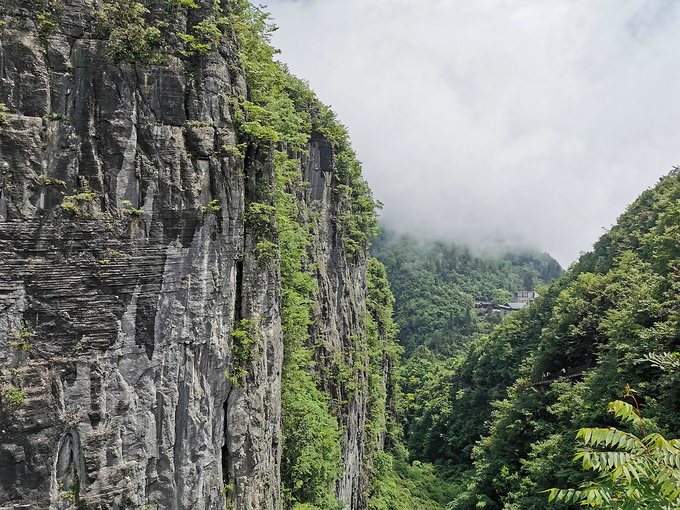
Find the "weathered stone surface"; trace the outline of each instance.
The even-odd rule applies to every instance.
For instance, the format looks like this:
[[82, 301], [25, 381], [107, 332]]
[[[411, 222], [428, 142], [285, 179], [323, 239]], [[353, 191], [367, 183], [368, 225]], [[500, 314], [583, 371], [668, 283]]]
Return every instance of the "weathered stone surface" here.
[[[0, 133], [0, 505], [5, 508], [223, 509], [228, 499], [235, 509], [280, 509], [281, 375], [283, 348], [280, 318], [280, 277], [275, 266], [256, 263], [253, 238], [243, 220], [245, 204], [255, 182], [272, 184], [273, 166], [269, 152], [250, 143], [245, 159], [223, 156], [221, 147], [239, 144], [229, 110], [229, 98], [249, 94], [229, 44], [193, 63], [170, 56], [167, 65], [115, 64], [106, 56], [105, 42], [92, 36], [93, 0], [62, 0], [58, 26], [46, 36], [39, 37], [33, 2], [18, 0], [0, 4], [0, 18], [8, 22], [0, 30], [0, 102], [8, 106], [8, 123]], [[313, 140], [303, 166], [311, 187], [300, 190], [299, 200], [320, 217], [311, 253], [320, 288], [311, 341], [324, 340], [316, 355], [322, 366], [334, 356], [349, 356], [363, 330], [365, 310], [365, 253], [345, 258], [335, 225], [338, 213], [333, 191], [333, 146], [326, 140]], [[336, 491], [349, 509], [366, 508], [363, 428], [366, 420], [365, 380], [359, 371], [351, 389], [323, 382], [332, 398], [343, 430], [343, 473]], [[259, 338], [241, 385], [233, 385], [225, 375], [232, 363], [232, 329], [240, 319], [260, 319]], [[221, 209], [205, 208], [215, 200]]]
[[[21, 30], [12, 22], [0, 34], [0, 100], [9, 107], [9, 123], [0, 134], [0, 377], [4, 395], [0, 402], [0, 502], [35, 508], [131, 508], [225, 508], [225, 483], [234, 484], [234, 508], [278, 508], [281, 344], [278, 277], [272, 270], [243, 260], [253, 258], [242, 221], [244, 202], [243, 161], [218, 157], [214, 148], [236, 140], [224, 92], [246, 94], [242, 81], [231, 83], [227, 61], [215, 53], [193, 71], [193, 80], [187, 83], [185, 63], [171, 57], [169, 66], [115, 65], [105, 56], [103, 42], [83, 36], [93, 8], [91, 2], [67, 1], [57, 31], [42, 41], [26, 22]], [[234, 387], [224, 375], [231, 362], [231, 331], [236, 320], [253, 316], [268, 318], [261, 329], [260, 351], [243, 387]], [[1, 13], [13, 19], [31, 19], [29, 6], [17, 4]], [[22, 402], [13, 404], [5, 397], [12, 387], [26, 394]], [[202, 211], [213, 199], [219, 201], [220, 211]], [[60, 206], [69, 201], [75, 205], [70, 212]], [[190, 119], [201, 126], [186, 127]], [[124, 210], [143, 209], [139, 215]]]

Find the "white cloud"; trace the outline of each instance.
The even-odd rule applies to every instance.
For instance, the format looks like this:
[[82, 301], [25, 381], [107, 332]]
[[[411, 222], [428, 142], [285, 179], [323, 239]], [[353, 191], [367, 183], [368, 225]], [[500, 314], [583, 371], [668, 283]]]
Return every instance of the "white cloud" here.
[[677, 124], [680, 119], [680, 101], [676, 100], [680, 71], [680, 23], [675, 2], [660, 0], [485, 0], [274, 0], [267, 6], [280, 28], [272, 38], [293, 73], [308, 80], [323, 101], [331, 105], [349, 129], [366, 176], [377, 198], [384, 202], [383, 221], [400, 228], [427, 231], [452, 239], [483, 242], [499, 234], [549, 252], [565, 266], [587, 249], [637, 195], [678, 162]]

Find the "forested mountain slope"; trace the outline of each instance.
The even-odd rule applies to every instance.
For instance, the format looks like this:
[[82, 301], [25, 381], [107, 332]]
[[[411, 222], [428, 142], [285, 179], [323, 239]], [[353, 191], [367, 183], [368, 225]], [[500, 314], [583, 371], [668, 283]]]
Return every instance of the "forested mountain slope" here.
[[[608, 426], [614, 424], [613, 416], [607, 414], [607, 403], [623, 396], [626, 385], [636, 390], [643, 416], [654, 419], [662, 431], [673, 437], [680, 435], [680, 390], [676, 374], [666, 373], [643, 360], [644, 354], [680, 350], [680, 182], [675, 169], [653, 189], [645, 191], [618, 220], [617, 224], [595, 244], [593, 251], [582, 256], [569, 272], [551, 285], [548, 292], [526, 312], [513, 317], [470, 351], [461, 370], [461, 377], [475, 387], [499, 384], [510, 368], [519, 375], [508, 389], [508, 394], [493, 403], [494, 411], [490, 428], [473, 453], [476, 464], [467, 489], [450, 508], [536, 509], [545, 507], [546, 501], [538, 491], [553, 487], [572, 487], [585, 476], [572, 461], [575, 446], [574, 431], [581, 427]], [[578, 377], [555, 377], [564, 368]], [[544, 381], [546, 372], [553, 374]]]
[[[520, 374], [507, 366], [497, 382], [475, 388], [460, 376], [468, 367], [462, 366], [468, 349], [478, 345], [480, 336], [487, 334], [502, 320], [500, 314], [474, 308], [475, 301], [495, 301], [502, 304], [509, 300], [511, 290], [529, 290], [543, 285], [562, 274], [559, 264], [548, 255], [528, 251], [502, 254], [482, 254], [463, 246], [448, 242], [417, 240], [409, 235], [396, 235], [385, 228], [372, 247], [373, 255], [385, 264], [395, 298], [395, 317], [400, 329], [398, 337], [405, 350], [398, 380], [402, 394], [399, 409], [402, 438], [410, 453], [411, 460], [435, 463], [442, 474], [469, 467], [472, 447], [483, 431], [483, 425], [490, 413], [490, 400], [502, 396], [505, 386]], [[446, 503], [447, 485], [419, 474], [417, 469], [410, 472], [401, 464], [402, 453], [397, 451], [395, 462], [403, 476], [418, 478], [433, 491], [433, 499], [423, 509]], [[401, 505], [415, 502], [401, 499]]]
[[[680, 181], [676, 169], [633, 203], [608, 233], [564, 275], [549, 285], [532, 306], [508, 317], [490, 334], [473, 340], [464, 356], [442, 363], [431, 355], [415, 355], [406, 367], [411, 371], [402, 377], [405, 406], [418, 407], [407, 424], [411, 429], [408, 445], [412, 457], [433, 462], [457, 481], [459, 493], [449, 505], [450, 509], [489, 508], [511, 510], [545, 508], [548, 496], [538, 492], [553, 487], [574, 487], [589, 477], [572, 460], [576, 446], [574, 436], [576, 428], [615, 425], [614, 417], [607, 413], [607, 403], [623, 396], [627, 384], [635, 390], [643, 416], [652, 419], [668, 437], [680, 436], [680, 388], [677, 374], [662, 371], [643, 359], [646, 354], [680, 350]], [[578, 507], [560, 502], [555, 507]], [[470, 453], [474, 464], [468, 469]]]
[[532, 290], [560, 276], [562, 271], [557, 261], [548, 255], [528, 251], [499, 254], [481, 254], [465, 246], [449, 242], [420, 240], [408, 235], [398, 235], [384, 228], [371, 248], [372, 254], [385, 265], [395, 298], [395, 319], [399, 325], [398, 338], [408, 358], [418, 345], [425, 345], [430, 349], [449, 356], [457, 354], [460, 348], [468, 343], [470, 338], [489, 331], [499, 321], [499, 316], [481, 315], [474, 310], [475, 301], [493, 301], [504, 303], [510, 300], [510, 291]]

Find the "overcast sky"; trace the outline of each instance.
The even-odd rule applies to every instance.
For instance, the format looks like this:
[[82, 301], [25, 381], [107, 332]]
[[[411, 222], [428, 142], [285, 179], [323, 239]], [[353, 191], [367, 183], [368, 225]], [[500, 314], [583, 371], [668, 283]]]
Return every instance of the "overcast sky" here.
[[498, 239], [524, 244], [552, 254], [565, 267], [587, 250], [644, 189], [648, 188], [680, 162], [680, 2], [668, 0], [269, 0], [267, 7], [279, 29], [271, 40], [294, 75], [306, 79], [322, 101], [330, 105], [347, 128], [374, 195], [383, 202], [382, 221], [397, 230], [430, 233], [452, 240], [482, 244]]

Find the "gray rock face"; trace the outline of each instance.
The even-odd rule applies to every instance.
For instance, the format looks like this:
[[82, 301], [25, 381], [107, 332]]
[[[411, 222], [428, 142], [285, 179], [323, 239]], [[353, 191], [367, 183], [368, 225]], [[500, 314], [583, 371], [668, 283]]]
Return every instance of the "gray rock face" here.
[[[333, 165], [331, 144], [325, 140], [314, 139], [310, 142], [309, 155], [303, 162], [306, 168], [305, 179], [311, 185], [308, 192], [299, 198], [308, 204], [308, 209], [319, 216], [312, 246], [312, 256], [317, 269], [317, 284], [319, 289], [311, 334], [313, 343], [322, 346], [316, 351], [315, 359], [322, 372], [333, 372], [339, 360], [351, 366], [360, 360], [365, 329], [364, 318], [366, 314], [366, 255], [362, 251], [348, 259], [343, 252], [342, 239], [336, 228], [339, 204], [333, 198], [332, 179]], [[364, 454], [366, 449], [364, 434], [367, 412], [366, 406], [367, 382], [364, 371], [355, 370], [350, 381], [324, 380], [324, 390], [331, 396], [343, 435], [343, 473], [336, 487], [337, 496], [349, 508], [365, 508], [367, 491]]]
[[[4, 508], [224, 509], [228, 501], [237, 509], [276, 509], [280, 508], [281, 374], [283, 351], [280, 317], [280, 277], [276, 268], [255, 263], [254, 241], [242, 219], [249, 183], [272, 177], [272, 163], [254, 164], [260, 151], [252, 144], [245, 159], [221, 155], [220, 148], [238, 143], [227, 99], [248, 93], [228, 44], [193, 63], [170, 57], [167, 66], [115, 65], [105, 54], [105, 42], [91, 36], [93, 0], [62, 0], [58, 27], [40, 37], [32, 2], [17, 0], [0, 4], [0, 17], [7, 22], [0, 30], [0, 101], [8, 106], [8, 123], [0, 133], [0, 500]], [[298, 198], [320, 216], [313, 248], [320, 290], [312, 340], [324, 339], [317, 359], [346, 354], [362, 330], [365, 311], [365, 253], [346, 260], [335, 227], [337, 212], [332, 193], [332, 145], [320, 139], [310, 143], [310, 157], [303, 162], [311, 187]], [[344, 429], [344, 472], [336, 490], [349, 509], [365, 508], [363, 427], [367, 408], [361, 392], [328, 385]], [[232, 331], [239, 320], [263, 318], [245, 377], [235, 386], [225, 375], [233, 363]]]

